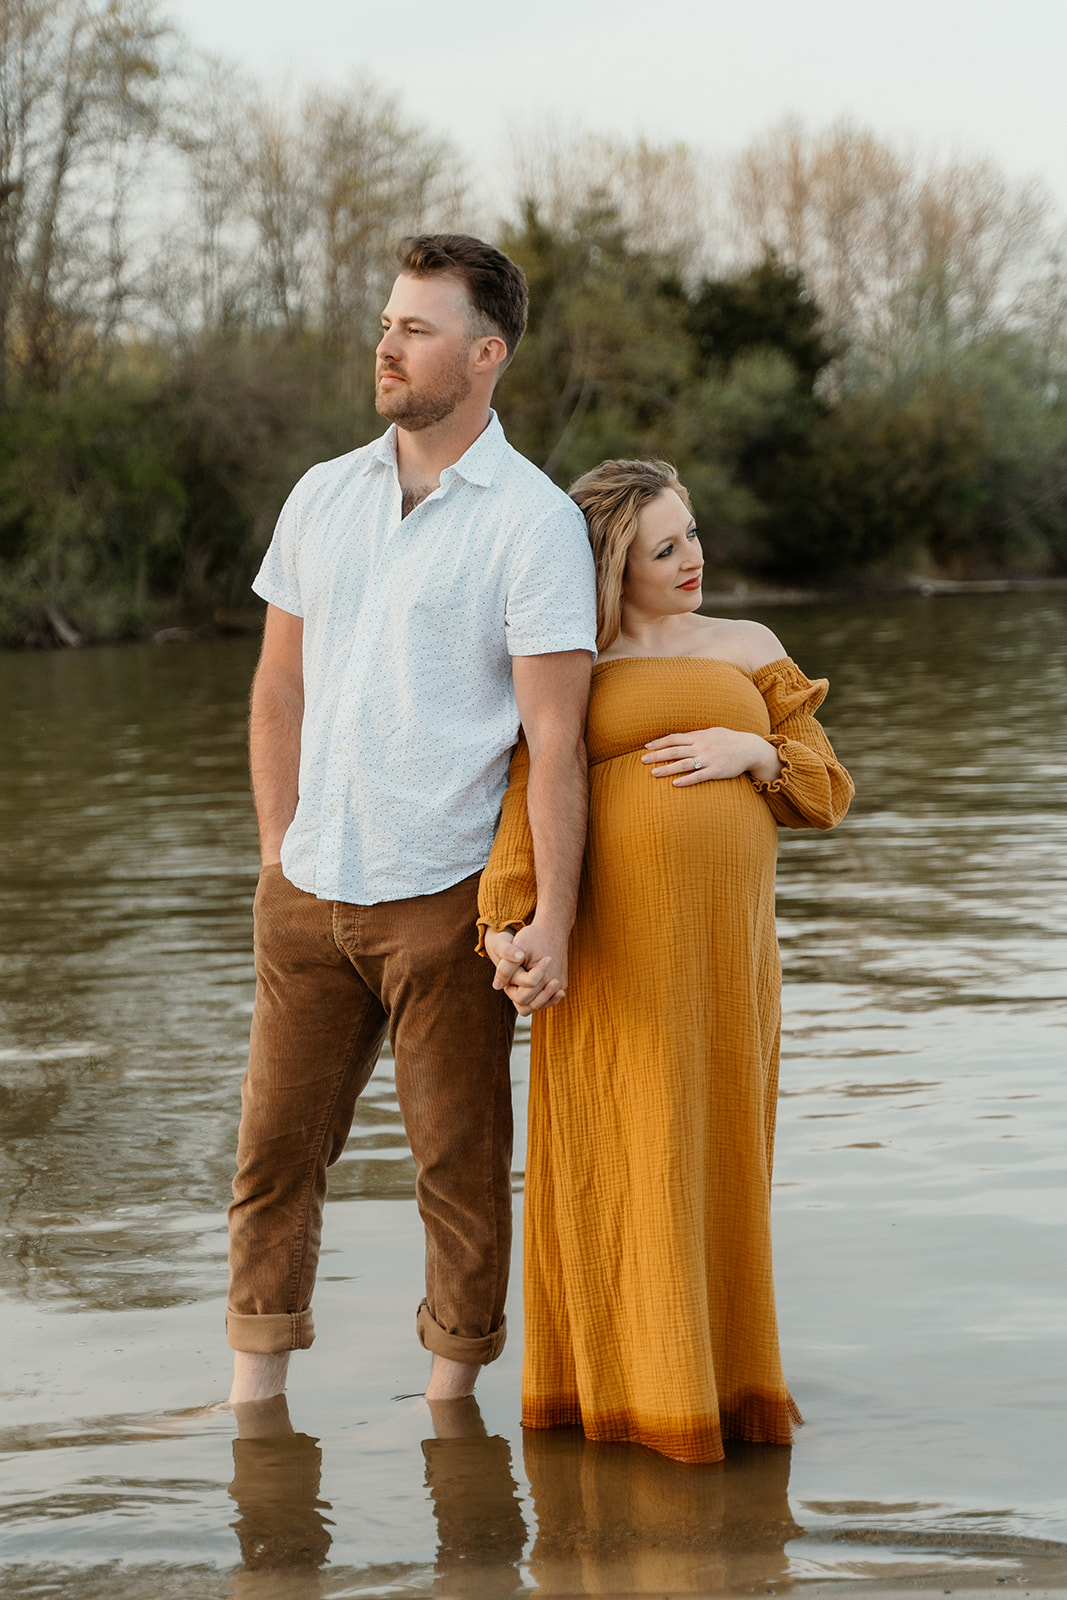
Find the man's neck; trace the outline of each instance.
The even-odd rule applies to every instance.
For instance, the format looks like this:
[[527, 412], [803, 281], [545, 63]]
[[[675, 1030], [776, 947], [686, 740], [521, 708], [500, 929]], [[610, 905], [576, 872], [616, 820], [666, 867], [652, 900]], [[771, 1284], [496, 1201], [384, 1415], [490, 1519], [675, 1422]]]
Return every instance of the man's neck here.
[[406, 432], [401, 426], [397, 426], [397, 470], [402, 489], [426, 489], [438, 486], [442, 470], [457, 463], [490, 423], [490, 407], [486, 405], [472, 416], [455, 412], [438, 423], [414, 433]]

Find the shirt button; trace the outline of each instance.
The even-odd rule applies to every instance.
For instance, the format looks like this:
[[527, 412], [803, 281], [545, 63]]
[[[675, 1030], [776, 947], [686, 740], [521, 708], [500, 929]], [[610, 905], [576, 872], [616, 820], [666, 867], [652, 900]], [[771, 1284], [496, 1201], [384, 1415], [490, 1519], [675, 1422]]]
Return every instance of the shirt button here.
[[332, 806], [329, 810], [329, 815], [334, 818], [337, 814], [337, 808]]

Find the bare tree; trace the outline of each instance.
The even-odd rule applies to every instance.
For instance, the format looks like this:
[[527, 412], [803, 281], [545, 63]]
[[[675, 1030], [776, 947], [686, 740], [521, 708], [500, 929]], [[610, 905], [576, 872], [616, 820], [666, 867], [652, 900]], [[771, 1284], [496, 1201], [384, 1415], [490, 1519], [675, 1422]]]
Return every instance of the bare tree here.
[[670, 261], [687, 281], [710, 268], [716, 257], [720, 227], [716, 215], [715, 173], [711, 159], [681, 141], [658, 146], [643, 138], [627, 142], [548, 122], [536, 128], [513, 128], [511, 136], [513, 194], [519, 208], [532, 201], [542, 222], [554, 229], [568, 226], [575, 215], [591, 204], [607, 205], [616, 214], [634, 248]]
[[[198, 257], [198, 316], [203, 328], [221, 330], [229, 316], [291, 335], [307, 329], [317, 334], [351, 387], [393, 270], [395, 242], [403, 233], [460, 224], [465, 204], [465, 182], [457, 157], [446, 141], [433, 138], [401, 117], [392, 98], [364, 79], [345, 90], [311, 91], [298, 103], [287, 102], [239, 79], [215, 63], [200, 77], [178, 140], [188, 166], [191, 217], [174, 234], [183, 255]], [[168, 317], [173, 325], [183, 320], [177, 304]]]
[[312, 93], [303, 106], [304, 135], [312, 179], [311, 252], [316, 318], [329, 348], [340, 359], [344, 387], [350, 392], [361, 384], [367, 352], [377, 339], [377, 317], [396, 269], [395, 246], [400, 235], [460, 226], [465, 202], [465, 185], [459, 161], [449, 144], [400, 119], [391, 98], [364, 79], [345, 91]]
[[167, 133], [173, 161], [170, 190], [180, 198], [177, 216], [162, 219], [161, 246], [154, 263], [152, 302], [168, 329], [185, 338], [206, 334], [214, 336], [238, 327], [251, 313], [255, 232], [248, 218], [244, 163], [249, 141], [249, 104], [253, 91], [233, 65], [214, 56], [194, 57], [185, 72], [183, 92], [172, 113]]
[[0, 0], [0, 194], [6, 197], [0, 215], [0, 402], [9, 399], [11, 371], [17, 366], [22, 396], [33, 386], [54, 384], [70, 358], [114, 331], [124, 314], [131, 287], [126, 226], [134, 183], [143, 152], [155, 135], [165, 42], [171, 37], [147, 0]]
[[735, 237], [743, 255], [769, 249], [802, 270], [834, 330], [863, 345], [885, 347], [928, 334], [932, 326], [952, 327], [954, 337], [980, 337], [1011, 314], [1020, 288], [1039, 254], [1050, 214], [1049, 202], [1035, 183], [1011, 181], [989, 160], [959, 160], [940, 165], [889, 145], [868, 130], [846, 122], [812, 134], [792, 118], [752, 144], [735, 162], [730, 185]]
[[291, 335], [303, 325], [307, 309], [305, 295], [313, 198], [314, 173], [309, 160], [308, 141], [302, 119], [292, 117], [281, 103], [256, 94], [248, 105], [243, 148], [237, 155], [244, 191], [244, 209], [255, 231], [260, 315], [265, 321]]

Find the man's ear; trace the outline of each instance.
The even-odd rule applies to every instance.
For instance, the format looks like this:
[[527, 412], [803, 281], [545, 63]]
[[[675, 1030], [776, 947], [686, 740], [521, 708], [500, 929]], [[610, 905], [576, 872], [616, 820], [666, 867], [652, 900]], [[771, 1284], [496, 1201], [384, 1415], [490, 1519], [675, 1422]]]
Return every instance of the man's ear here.
[[481, 372], [500, 369], [507, 358], [507, 346], [505, 341], [500, 335], [490, 334], [476, 340], [473, 353], [474, 359], [474, 371]]

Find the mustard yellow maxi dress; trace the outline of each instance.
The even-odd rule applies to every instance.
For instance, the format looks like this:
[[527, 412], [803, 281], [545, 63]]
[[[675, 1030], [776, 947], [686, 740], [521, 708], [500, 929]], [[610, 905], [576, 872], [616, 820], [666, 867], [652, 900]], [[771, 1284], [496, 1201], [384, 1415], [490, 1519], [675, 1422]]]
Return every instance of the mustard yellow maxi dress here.
[[[565, 1004], [533, 1016], [524, 1243], [525, 1348], [522, 1386], [523, 1424], [531, 1429], [580, 1424], [592, 1440], [637, 1442], [694, 1464], [722, 1460], [724, 1438], [787, 1444], [798, 1416], [780, 1362], [771, 1263], [770, 1198], [780, 1031], [780, 964], [773, 917], [777, 826], [831, 828], [844, 815], [854, 790], [814, 715], [828, 688], [783, 658], [751, 674], [718, 659], [622, 658], [595, 665], [589, 713], [590, 818]], [[716, 725], [759, 734], [776, 745], [784, 770], [770, 786], [745, 776], [676, 788], [640, 763], [646, 740]], [[535, 908], [532, 848], [524, 801], [528, 754], [520, 743], [479, 901], [481, 927], [528, 922]]]

